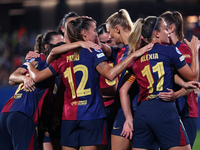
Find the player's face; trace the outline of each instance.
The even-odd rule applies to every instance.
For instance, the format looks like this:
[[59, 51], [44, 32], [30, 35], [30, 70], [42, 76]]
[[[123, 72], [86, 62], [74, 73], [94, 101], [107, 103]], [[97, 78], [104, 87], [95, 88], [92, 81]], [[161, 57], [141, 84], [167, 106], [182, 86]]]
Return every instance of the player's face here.
[[95, 43], [97, 41], [97, 37], [96, 24], [95, 22], [91, 22], [89, 27], [87, 31], [86, 29], [86, 36], [85, 40], [87, 41], [91, 41]]
[[[170, 35], [170, 44], [174, 45], [173, 44], [171, 37], [171, 36], [174, 32], [172, 31], [174, 31], [172, 25], [167, 24], [168, 32]], [[167, 22], [166, 21], [166, 23], [167, 23]]]
[[50, 42], [52, 44], [56, 44], [60, 42], [64, 42], [64, 39], [62, 35], [56, 35], [52, 36], [52, 38]]
[[109, 33], [104, 33], [106, 32], [103, 33], [99, 35], [99, 39], [101, 43], [106, 44], [109, 46], [115, 46], [115, 43], [114, 42], [110, 37]]
[[106, 25], [107, 31], [110, 35], [110, 37], [114, 42], [116, 44], [121, 44], [120, 35], [114, 27], [114, 29], [109, 26], [111, 25], [107, 24]]
[[168, 28], [166, 22], [163, 20], [160, 27], [160, 32], [157, 34], [159, 34], [160, 42], [163, 44], [170, 44], [170, 33], [168, 32]]

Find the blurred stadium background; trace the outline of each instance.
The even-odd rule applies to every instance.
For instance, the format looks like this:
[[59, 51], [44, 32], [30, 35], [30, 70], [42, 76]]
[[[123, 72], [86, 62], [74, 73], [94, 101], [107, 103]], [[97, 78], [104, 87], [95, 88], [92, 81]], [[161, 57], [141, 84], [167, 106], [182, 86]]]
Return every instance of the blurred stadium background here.
[[[33, 46], [35, 43], [35, 39], [38, 33], [43, 33], [50, 29], [55, 30], [64, 14], [70, 11], [74, 11], [80, 15], [85, 15], [89, 16], [93, 18], [97, 21], [97, 26], [105, 22], [107, 17], [122, 8], [126, 9], [130, 14], [133, 21], [140, 17], [145, 17], [151, 15], [157, 16], [167, 10], [173, 11], [177, 10], [182, 13], [184, 20], [184, 28], [185, 38], [190, 40], [193, 34], [200, 38], [200, 0], [0, 0], [0, 97], [1, 95], [0, 104], [0, 110], [1, 110], [6, 101], [13, 95], [16, 89], [16, 86], [13, 87], [8, 85], [8, 79], [10, 74], [18, 67], [24, 62], [24, 57], [28, 51], [33, 50]], [[200, 150], [200, 144], [198, 147], [194, 144], [194, 148]], [[200, 120], [198, 126], [200, 130]]]

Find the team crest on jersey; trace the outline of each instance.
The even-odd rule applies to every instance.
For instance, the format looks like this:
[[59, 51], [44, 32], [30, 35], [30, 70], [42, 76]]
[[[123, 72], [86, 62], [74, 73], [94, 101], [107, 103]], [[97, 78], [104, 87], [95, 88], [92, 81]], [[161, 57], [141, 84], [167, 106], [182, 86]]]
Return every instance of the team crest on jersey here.
[[176, 52], [181, 55], [182, 55], [182, 54], [176, 46]]
[[98, 55], [97, 53], [97, 58], [101, 58], [101, 57], [105, 56], [104, 53], [99, 53]]

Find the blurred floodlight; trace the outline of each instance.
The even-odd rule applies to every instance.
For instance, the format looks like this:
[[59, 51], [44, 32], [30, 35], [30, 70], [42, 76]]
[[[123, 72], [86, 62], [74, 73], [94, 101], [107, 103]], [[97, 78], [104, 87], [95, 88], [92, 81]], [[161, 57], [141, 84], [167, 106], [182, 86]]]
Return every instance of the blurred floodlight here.
[[198, 17], [196, 16], [189, 16], [188, 15], [187, 20], [189, 23], [193, 23], [198, 22]]
[[72, 6], [79, 5], [83, 5], [85, 1], [83, 0], [67, 0], [66, 2], [67, 4]]
[[30, 7], [39, 6], [39, 1], [35, 0], [27, 0], [23, 2], [23, 6], [26, 7]]
[[58, 1], [56, 0], [43, 0], [42, 2], [41, 0], [40, 6], [44, 8], [55, 7], [57, 5]]
[[141, 1], [139, 2], [143, 1], [147, 1], [150, 2], [148, 1], [155, 2], [157, 1], [155, 0], [65, 0], [67, 4], [72, 5], [80, 5], [86, 3], [103, 2], [101, 3], [115, 3], [121, 1], [136, 1], [134, 2]]
[[54, 7], [58, 2], [58, 0], [26, 0], [23, 2], [23, 6], [26, 7], [30, 7], [39, 6], [47, 8], [50, 7]]
[[9, 11], [9, 15], [11, 16], [24, 15], [25, 11], [24, 9], [12, 9], [10, 10]]
[[0, 4], [15, 3], [20, 3], [24, 0], [0, 0]]

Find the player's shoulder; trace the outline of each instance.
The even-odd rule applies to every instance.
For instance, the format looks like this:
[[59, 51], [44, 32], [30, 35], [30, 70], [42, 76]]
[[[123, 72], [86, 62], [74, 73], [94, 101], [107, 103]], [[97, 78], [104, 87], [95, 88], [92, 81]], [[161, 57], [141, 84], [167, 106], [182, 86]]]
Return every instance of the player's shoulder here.
[[[170, 52], [171, 50], [173, 52], [174, 51], [178, 48], [177, 47], [173, 45], [169, 45], [157, 43], [155, 43], [154, 48], [155, 49], [159, 49], [160, 53], [161, 52], [167, 53], [166, 54]], [[161, 50], [162, 51], [160, 51], [160, 50]]]
[[187, 44], [180, 42], [177, 44], [176, 45], [181, 52], [185, 53], [186, 52], [190, 52], [191, 51]]

